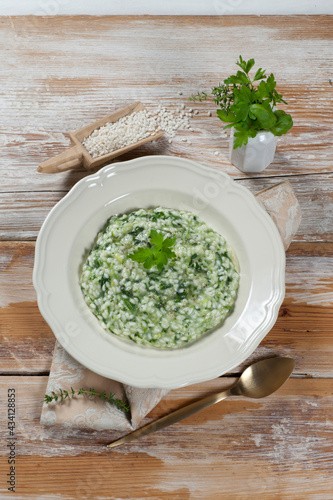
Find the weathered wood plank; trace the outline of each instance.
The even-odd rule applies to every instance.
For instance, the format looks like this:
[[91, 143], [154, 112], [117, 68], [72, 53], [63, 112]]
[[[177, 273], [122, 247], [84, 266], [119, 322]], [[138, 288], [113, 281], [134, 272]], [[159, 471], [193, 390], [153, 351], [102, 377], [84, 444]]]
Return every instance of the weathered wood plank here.
[[[98, 494], [98, 498], [210, 499], [215, 498], [238, 499], [259, 498], [294, 499], [307, 498], [330, 500], [333, 486], [331, 442], [332, 438], [332, 416], [331, 411], [333, 400], [331, 380], [291, 379], [275, 394], [262, 400], [235, 398], [227, 400], [163, 430], [114, 450], [107, 450], [102, 446], [116, 437], [110, 432], [86, 432], [43, 427], [38, 423], [47, 377], [0, 377], [1, 415], [6, 422], [6, 401], [8, 388], [16, 388], [16, 428], [18, 461], [17, 465], [16, 498], [92, 498]], [[235, 379], [218, 379], [210, 382], [176, 390], [169, 393], [145, 420], [154, 419], [212, 392], [226, 388]], [[7, 491], [4, 479], [8, 470], [6, 446], [0, 449], [1, 498], [10, 498], [11, 493]], [[6, 439], [8, 430], [2, 425], [1, 438]], [[234, 481], [242, 470], [242, 481]]]
[[[326, 175], [308, 176], [299, 174], [299, 176], [291, 177], [287, 178], [291, 183], [300, 204], [302, 215], [302, 219], [301, 224], [294, 238], [295, 241], [310, 242], [320, 241], [333, 242], [333, 195], [332, 191], [333, 175]], [[281, 180], [286, 179], [283, 177], [280, 179], [251, 179], [238, 181], [252, 192], [256, 193], [265, 188], [273, 185]]]
[[[333, 313], [332, 307], [324, 307], [287, 305], [283, 304], [277, 321], [273, 328], [250, 357], [251, 361], [275, 355], [284, 355], [293, 357], [298, 361], [295, 373], [312, 377], [333, 377], [332, 359], [333, 353], [333, 340], [332, 335]], [[0, 308], [1, 333], [0, 354], [1, 360], [0, 373], [27, 374], [48, 372], [51, 365], [52, 353], [55, 339], [53, 333], [40, 315], [36, 302], [14, 304], [6, 308]], [[243, 363], [233, 371], [238, 373], [244, 365]]]
[[66, 193], [62, 192], [22, 192], [18, 193], [4, 193], [0, 194], [0, 239], [7, 240], [35, 240], [40, 228], [51, 209]]
[[[3, 442], [8, 437], [7, 389], [15, 386], [17, 393], [16, 427], [18, 462], [16, 499], [124, 498], [177, 499], [295, 499], [331, 500], [333, 488], [332, 430], [333, 276], [333, 175], [332, 160], [333, 92], [330, 83], [333, 58], [333, 16], [117, 17], [26, 17], [0, 18], [0, 51], [3, 61], [2, 70], [0, 143], [2, 163], [0, 187], [0, 252], [0, 373], [7, 374], [0, 377], [0, 435]], [[54, 175], [41, 175], [35, 170], [39, 163], [69, 147], [68, 132], [75, 130], [137, 99], [152, 109], [159, 103], [174, 111], [184, 103], [200, 111], [192, 120], [194, 132], [180, 131], [170, 144], [166, 137], [122, 157], [120, 161], [140, 156], [161, 154], [182, 156], [227, 172], [254, 193], [287, 177], [291, 182], [302, 207], [303, 221], [287, 254], [286, 295], [276, 325], [249, 359], [237, 371], [254, 360], [275, 355], [293, 356], [297, 364], [293, 377], [275, 394], [264, 400], [228, 400], [167, 429], [114, 451], [103, 449], [104, 444], [118, 436], [110, 434], [41, 427], [39, 418], [47, 381], [47, 373], [50, 367], [54, 336], [39, 312], [31, 280], [35, 238], [48, 212], [76, 182], [88, 173], [83, 170]], [[192, 92], [210, 88], [236, 69], [235, 62], [239, 55], [255, 58], [258, 65], [274, 73], [294, 120], [293, 130], [280, 139], [274, 162], [262, 174], [247, 176], [228, 163], [228, 140], [221, 137], [222, 124], [214, 115], [215, 105], [210, 102], [191, 104], [188, 99]], [[156, 418], [206, 394], [226, 387], [235, 379], [226, 377], [170, 392], [150, 414], [149, 418]], [[0, 448], [0, 497], [12, 497], [5, 482], [8, 470], [8, 447]], [[191, 144], [182, 142], [181, 137], [189, 137]]]
[[[209, 89], [237, 69], [235, 62], [240, 53], [245, 57], [254, 57], [259, 65], [274, 73], [278, 82], [278, 87], [289, 103], [288, 109], [294, 118], [294, 129], [280, 140], [274, 163], [258, 177], [269, 176], [298, 175], [299, 173], [332, 172], [332, 146], [333, 105], [332, 88], [329, 83], [333, 57], [332, 16], [286, 16], [147, 17], [143, 16], [67, 17], [43, 17], [16, 17], [0, 19], [0, 47], [4, 52], [4, 59], [1, 103], [3, 111], [0, 133], [0, 143], [2, 147], [2, 176], [0, 190], [7, 191], [66, 189], [85, 173], [81, 172], [52, 176], [39, 174], [35, 170], [39, 163], [69, 147], [68, 133], [90, 123], [131, 102], [139, 100], [152, 109], [161, 104], [175, 110], [183, 103], [193, 108], [187, 97], [201, 89]], [[147, 154], [164, 154], [182, 156], [219, 168], [236, 177], [246, 177], [228, 162], [228, 140], [221, 138], [222, 124], [215, 116], [209, 118], [207, 111], [215, 111], [215, 105], [209, 101], [194, 105], [201, 112], [192, 120], [194, 132], [187, 132], [192, 144], [183, 143], [180, 139], [186, 132], [180, 132], [170, 145], [165, 138], [125, 156], [121, 160]]]
[[[300, 204], [302, 212], [302, 222], [295, 237], [296, 241], [309, 242], [324, 241], [333, 242], [333, 174], [314, 175], [274, 178], [246, 179], [240, 179], [236, 181], [248, 188], [254, 194], [265, 188], [285, 179], [290, 180]], [[52, 207], [65, 195], [66, 191], [29, 191], [21, 192], [0, 193], [0, 240], [35, 240], [41, 226]]]
[[[331, 359], [333, 350], [332, 324], [333, 318], [333, 244], [303, 243], [294, 242], [287, 254], [286, 279], [286, 296], [276, 324], [250, 359], [279, 354], [287, 355], [297, 358], [297, 373], [315, 376], [333, 376]], [[0, 373], [41, 373], [49, 370], [54, 342], [54, 336], [39, 312], [32, 283], [32, 275], [34, 252], [34, 242], [0, 242], [0, 249], [0, 314], [1, 342], [0, 346], [1, 362]]]

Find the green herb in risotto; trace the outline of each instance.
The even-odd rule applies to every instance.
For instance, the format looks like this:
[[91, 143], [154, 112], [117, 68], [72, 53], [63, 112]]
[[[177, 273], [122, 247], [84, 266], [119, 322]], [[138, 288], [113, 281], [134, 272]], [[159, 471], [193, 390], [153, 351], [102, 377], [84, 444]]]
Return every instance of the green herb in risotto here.
[[239, 275], [234, 265], [230, 251], [225, 239], [195, 215], [189, 212], [160, 208], [149, 210], [142, 209], [125, 215], [111, 217], [105, 230], [98, 235], [96, 243], [83, 266], [81, 277], [81, 287], [86, 303], [105, 329], [119, 336], [128, 338], [140, 344], [160, 348], [179, 348], [197, 339], [208, 331], [222, 323], [233, 308], [236, 298], [239, 281]]

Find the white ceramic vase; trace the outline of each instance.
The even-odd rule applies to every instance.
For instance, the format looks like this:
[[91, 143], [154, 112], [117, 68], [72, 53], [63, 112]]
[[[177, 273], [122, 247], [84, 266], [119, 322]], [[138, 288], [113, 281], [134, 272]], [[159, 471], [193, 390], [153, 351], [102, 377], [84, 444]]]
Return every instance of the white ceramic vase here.
[[240, 170], [244, 172], [262, 172], [273, 160], [276, 148], [278, 137], [273, 135], [270, 131], [261, 131], [253, 138], [249, 138], [247, 145], [233, 150], [234, 138], [234, 128], [231, 128], [229, 151], [229, 161]]

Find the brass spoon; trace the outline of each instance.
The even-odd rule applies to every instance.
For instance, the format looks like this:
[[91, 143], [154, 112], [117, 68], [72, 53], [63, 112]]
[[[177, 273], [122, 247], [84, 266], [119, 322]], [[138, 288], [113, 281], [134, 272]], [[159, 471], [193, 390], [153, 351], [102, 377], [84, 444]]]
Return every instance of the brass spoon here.
[[244, 396], [250, 398], [262, 398], [271, 394], [281, 387], [291, 374], [295, 366], [295, 361], [291, 358], [281, 357], [267, 359], [254, 363], [245, 370], [235, 384], [225, 391], [214, 394], [179, 409], [115, 441], [106, 446], [110, 448], [115, 447], [168, 426], [188, 417], [230, 396]]

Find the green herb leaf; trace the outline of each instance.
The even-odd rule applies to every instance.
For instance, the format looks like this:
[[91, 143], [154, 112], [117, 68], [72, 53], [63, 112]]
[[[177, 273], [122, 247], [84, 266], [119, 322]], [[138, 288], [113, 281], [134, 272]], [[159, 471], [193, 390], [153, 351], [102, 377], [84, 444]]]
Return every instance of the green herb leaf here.
[[130, 254], [127, 256], [136, 261], [139, 262], [145, 262], [147, 258], [151, 255], [151, 252], [149, 248], [144, 248], [140, 247], [134, 252], [136, 253]]
[[224, 80], [224, 83], [227, 84], [240, 84], [244, 83], [246, 84], [250, 82], [249, 78], [247, 76], [244, 72], [238, 71], [236, 75], [232, 75], [228, 78]]
[[249, 133], [247, 130], [241, 129], [243, 130], [239, 130], [234, 133], [234, 138], [235, 136], [234, 142], [233, 149], [235, 149], [247, 144], [248, 143]]
[[249, 111], [249, 103], [247, 102], [239, 102], [231, 107], [234, 113], [236, 122], [237, 121], [245, 121], [248, 115]]
[[168, 259], [167, 255], [163, 252], [161, 252], [157, 255], [156, 260], [156, 264], [159, 271], [162, 271], [163, 267], [167, 264], [168, 260]]
[[246, 73], [249, 73], [250, 69], [251, 70], [255, 63], [255, 61], [252, 57], [248, 62], [247, 60], [246, 67]]
[[239, 59], [240, 60], [235, 63], [247, 74], [248, 74], [250, 70], [251, 70], [255, 63], [255, 61], [253, 58], [248, 61], [243, 60], [242, 56], [240, 54]]
[[144, 263], [144, 269], [150, 269], [154, 266], [157, 266], [158, 271], [162, 271], [164, 267], [167, 263], [169, 259], [176, 257], [176, 254], [170, 248], [176, 243], [176, 238], [167, 238], [163, 239], [163, 234], [158, 232], [155, 230], [151, 230], [150, 237], [150, 243], [151, 247], [144, 248], [140, 247], [135, 252], [128, 255], [128, 257], [135, 261], [140, 263]]
[[272, 93], [276, 86], [276, 83], [275, 78], [273, 74], [269, 74], [271, 75], [267, 78], [266, 83], [269, 91]]
[[[253, 102], [253, 93], [249, 87], [247, 86], [242, 86], [239, 91], [238, 98], [240, 101], [248, 103]], [[235, 98], [235, 102], [237, 102], [236, 100]]]
[[176, 257], [176, 254], [168, 247], [163, 246], [163, 252], [167, 257], [169, 259]]
[[123, 298], [123, 301], [124, 303], [131, 313], [134, 313], [136, 310], [136, 308], [134, 304], [132, 304], [132, 302], [127, 298]]
[[239, 59], [240, 60], [235, 63], [245, 71], [246, 69], [246, 64], [247, 66], [246, 60], [245, 62], [240, 54]]
[[161, 233], [159, 233], [155, 230], [151, 230], [150, 239], [150, 241], [152, 245], [156, 245], [159, 248], [161, 248], [163, 243], [163, 234]]
[[283, 110], [276, 110], [273, 114], [277, 117], [277, 121], [275, 125], [271, 128], [271, 132], [276, 136], [280, 136], [286, 133], [292, 128], [293, 124], [292, 118], [291, 118], [290, 114], [285, 113]]
[[266, 71], [261, 69], [263, 68], [259, 68], [256, 72], [253, 82], [254, 81], [260, 80], [266, 78], [265, 72]]
[[165, 238], [163, 241], [163, 247], [164, 249], [169, 248], [174, 245], [176, 241], [176, 237], [172, 238]]
[[201, 102], [202, 100], [206, 100], [207, 98], [207, 93], [203, 92], [198, 92], [196, 95], [192, 94], [192, 95], [189, 99], [194, 102], [197, 101]]
[[[149, 269], [154, 266], [156, 262], [154, 258], [154, 254], [150, 254], [152, 255], [149, 255], [147, 259], [146, 259], [144, 263], [144, 267], [145, 269]], [[135, 260], [134, 258], [133, 260]]]
[[277, 121], [276, 117], [271, 109], [269, 110], [265, 108], [262, 104], [261, 104], [256, 103], [251, 105], [250, 110], [251, 108], [251, 113], [257, 118], [263, 130], [268, 130], [275, 125]]
[[269, 97], [269, 90], [265, 81], [263, 79], [258, 86], [256, 91], [255, 94], [257, 101], [261, 101], [264, 99]]
[[233, 122], [235, 119], [235, 117], [233, 113], [228, 113], [224, 110], [222, 109], [218, 109], [217, 112], [218, 117], [223, 121], [229, 123], [229, 122]]

